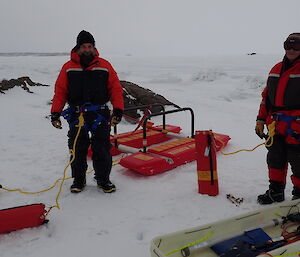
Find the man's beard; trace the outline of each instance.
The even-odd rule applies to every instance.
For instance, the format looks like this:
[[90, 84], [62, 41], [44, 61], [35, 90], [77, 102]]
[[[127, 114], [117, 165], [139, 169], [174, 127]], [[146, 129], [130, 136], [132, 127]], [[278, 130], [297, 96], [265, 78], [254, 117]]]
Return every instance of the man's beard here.
[[85, 68], [89, 66], [90, 62], [94, 59], [95, 55], [91, 52], [82, 52], [80, 55], [80, 61], [81, 65]]

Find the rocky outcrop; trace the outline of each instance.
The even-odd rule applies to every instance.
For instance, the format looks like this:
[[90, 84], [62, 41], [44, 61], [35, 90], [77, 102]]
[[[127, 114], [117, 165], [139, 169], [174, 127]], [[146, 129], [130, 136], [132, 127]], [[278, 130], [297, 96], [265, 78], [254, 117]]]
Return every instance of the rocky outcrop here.
[[[125, 108], [138, 106], [145, 105], [158, 104], [175, 106], [175, 107], [179, 108], [179, 106], [171, 102], [164, 97], [158, 94], [157, 94], [150, 90], [139, 86], [131, 82], [125, 81], [120, 81], [123, 87], [124, 91], [124, 102]], [[136, 111], [138, 110], [134, 110], [132, 111], [128, 111], [124, 113], [136, 119], [140, 117], [140, 114]], [[161, 112], [162, 108], [158, 106], [153, 106], [152, 105], [151, 110], [152, 113], [157, 112]]]
[[20, 87], [30, 93], [33, 93], [30, 89], [29, 87], [40, 86], [50, 86], [34, 82], [28, 77], [21, 77], [17, 79], [3, 80], [0, 83], [0, 93], [6, 93], [3, 91], [5, 91], [14, 87]]

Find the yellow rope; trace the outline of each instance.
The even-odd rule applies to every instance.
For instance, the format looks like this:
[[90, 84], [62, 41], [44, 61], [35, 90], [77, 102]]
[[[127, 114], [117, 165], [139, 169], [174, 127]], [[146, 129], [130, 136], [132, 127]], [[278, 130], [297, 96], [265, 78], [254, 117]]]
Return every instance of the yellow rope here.
[[78, 125], [75, 126], [79, 128], [78, 129], [76, 136], [74, 140], [72, 150], [71, 148], [70, 153], [72, 157], [71, 159], [65, 168], [63, 174], [63, 178], [61, 179], [61, 183], [55, 200], [57, 205], [51, 206], [51, 209], [54, 208], [60, 209], [59, 202], [58, 202], [62, 189], [65, 179], [66, 181], [66, 176], [67, 168], [72, 164], [75, 159], [76, 155], [76, 145], [81, 129], [84, 125], [84, 120], [83, 113], [80, 113], [80, 115], [78, 119], [79, 121]]
[[[60, 178], [56, 180], [54, 184], [50, 187], [46, 189], [34, 192], [28, 192], [21, 189], [11, 189], [4, 187], [0, 188], [2, 189], [9, 192], [18, 192], [22, 194], [26, 194], [30, 195], [39, 194], [50, 191], [51, 190], [55, 187], [56, 187], [57, 183], [63, 178]], [[65, 179], [69, 179], [72, 177], [69, 177]]]
[[[0, 188], [1, 189], [10, 192], [18, 192], [22, 194], [26, 194], [31, 195], [39, 194], [47, 192], [51, 190], [57, 186], [58, 182], [62, 180], [62, 178], [58, 178], [53, 185], [48, 188], [39, 191], [31, 192], [25, 191], [21, 189], [17, 188], [18, 189], [11, 189], [4, 187]], [[121, 158], [118, 159], [113, 161], [113, 165], [111, 166], [115, 166], [118, 165]], [[87, 170], [86, 174], [90, 174], [95, 171], [93, 169], [88, 171]], [[72, 178], [72, 177], [66, 177], [65, 180], [73, 179]]]
[[297, 252], [286, 254], [275, 256], [273, 257], [285, 257], [297, 255], [299, 256], [300, 252], [299, 250], [298, 252]]
[[252, 149], [241, 149], [234, 152], [228, 153], [224, 153], [221, 149], [220, 152], [221, 154], [226, 155], [232, 155], [243, 151], [247, 151], [249, 152], [253, 151], [259, 147], [265, 144], [266, 143], [262, 143], [256, 146]]
[[259, 147], [263, 145], [265, 145], [267, 147], [273, 146], [272, 145], [274, 141], [275, 130], [275, 126], [276, 124], [274, 120], [272, 123], [268, 125], [268, 137], [265, 142], [258, 145], [251, 149], [241, 149], [234, 152], [229, 153], [225, 153], [221, 150], [224, 148], [224, 143], [221, 141], [220, 141], [222, 145], [220, 151], [221, 154], [226, 155], [231, 155], [244, 151], [250, 152], [255, 150]]
[[165, 254], [167, 256], [179, 251], [188, 247], [190, 247], [194, 245], [198, 244], [212, 237], [213, 236], [213, 232], [209, 232], [208, 234], [197, 240], [189, 244], [174, 250], [169, 252]]
[[[270, 147], [273, 144], [274, 140], [275, 131], [276, 123], [274, 120], [272, 123], [268, 125], [268, 136], [269, 134], [268, 138], [267, 138], [265, 143], [266, 147]], [[270, 143], [267, 142], [271, 141], [270, 142]]]

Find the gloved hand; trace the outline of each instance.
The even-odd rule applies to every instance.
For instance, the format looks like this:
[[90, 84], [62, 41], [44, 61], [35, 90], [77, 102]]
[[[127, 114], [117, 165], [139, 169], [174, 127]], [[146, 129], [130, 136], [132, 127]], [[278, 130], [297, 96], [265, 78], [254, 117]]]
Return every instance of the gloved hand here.
[[51, 122], [54, 127], [58, 129], [62, 129], [62, 127], [60, 117], [60, 113], [56, 112], [52, 112], [51, 115]]
[[261, 120], [257, 120], [256, 122], [255, 131], [258, 136], [262, 139], [264, 136], [264, 128], [265, 122]]
[[122, 119], [123, 111], [123, 110], [115, 108], [114, 107], [113, 112], [110, 119], [111, 126], [115, 126], [120, 123], [121, 119]]

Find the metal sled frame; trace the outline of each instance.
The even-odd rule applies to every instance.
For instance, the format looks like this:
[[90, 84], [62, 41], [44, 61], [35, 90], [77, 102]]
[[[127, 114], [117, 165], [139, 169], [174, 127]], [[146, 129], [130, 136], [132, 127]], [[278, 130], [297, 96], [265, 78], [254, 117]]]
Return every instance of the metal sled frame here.
[[[162, 112], [149, 114], [144, 120], [142, 134], [139, 135], [139, 143], [138, 147], [143, 147], [132, 154], [121, 159], [120, 165], [144, 175], [154, 175], [174, 168], [182, 164], [195, 160], [196, 156], [196, 152], [194, 138], [194, 113], [192, 109], [187, 107], [188, 108], [180, 108], [168, 111], [163, 110]], [[191, 137], [184, 137], [178, 134], [182, 128], [170, 125], [166, 125], [166, 115], [181, 112], [189, 111], [191, 116]], [[162, 115], [163, 123], [161, 126], [156, 126], [151, 128], [147, 128], [147, 123], [150, 118]], [[119, 149], [121, 143], [118, 136], [117, 140], [115, 140], [115, 144]], [[161, 138], [157, 141], [153, 140], [155, 134], [157, 138]]]

